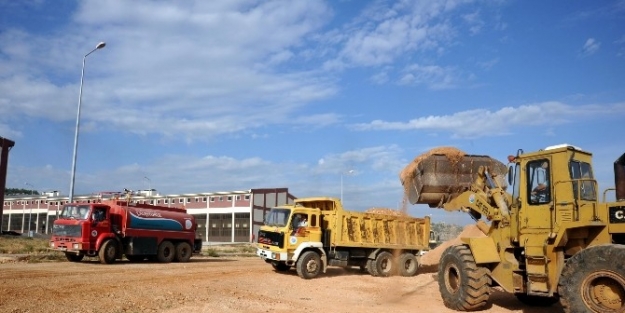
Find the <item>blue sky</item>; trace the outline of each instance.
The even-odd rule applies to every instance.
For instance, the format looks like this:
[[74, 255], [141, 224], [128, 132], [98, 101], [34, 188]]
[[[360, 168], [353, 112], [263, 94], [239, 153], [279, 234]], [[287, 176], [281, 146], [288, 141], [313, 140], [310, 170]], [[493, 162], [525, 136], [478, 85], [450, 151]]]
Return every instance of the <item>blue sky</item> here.
[[[625, 148], [625, 1], [479, 1], [254, 1], [250, 0], [196, 1], [0, 1], [0, 135], [17, 142], [10, 154], [7, 187], [58, 190], [68, 195], [82, 59], [101, 40], [107, 45], [86, 58], [75, 194], [83, 194], [106, 190], [155, 188], [162, 194], [205, 192], [287, 186], [295, 196], [340, 196], [342, 176], [345, 205], [356, 210], [378, 207], [398, 208], [403, 196], [398, 174], [414, 157], [436, 146], [454, 146], [470, 154], [486, 154], [503, 161], [518, 150], [532, 151], [560, 143], [574, 144], [594, 154], [595, 173], [603, 190], [614, 185], [612, 164]], [[447, 213], [418, 205], [408, 208], [413, 215], [433, 214], [434, 221], [465, 222], [462, 213]]]

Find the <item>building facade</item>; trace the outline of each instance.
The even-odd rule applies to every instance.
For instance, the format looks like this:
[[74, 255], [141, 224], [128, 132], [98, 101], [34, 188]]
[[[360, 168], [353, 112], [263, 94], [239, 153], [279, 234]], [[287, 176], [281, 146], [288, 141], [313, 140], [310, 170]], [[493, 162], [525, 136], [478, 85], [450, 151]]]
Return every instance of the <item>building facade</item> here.
[[[143, 191], [130, 197], [130, 201], [134, 203], [143, 203], [164, 206], [185, 208], [189, 214], [194, 216], [198, 225], [197, 235], [205, 242], [251, 242], [263, 223], [265, 214], [274, 206], [293, 203], [295, 197], [288, 192], [288, 188], [261, 188], [237, 191], [195, 193], [167, 195], [159, 195], [153, 190]], [[9, 196], [4, 199], [1, 230], [6, 230], [32, 234], [47, 234], [51, 232], [53, 223], [64, 205], [68, 203], [69, 198], [55, 193], [49, 193], [42, 195]], [[74, 197], [74, 203], [96, 203], [112, 196], [122, 194], [117, 192], [102, 192], [95, 194]]]

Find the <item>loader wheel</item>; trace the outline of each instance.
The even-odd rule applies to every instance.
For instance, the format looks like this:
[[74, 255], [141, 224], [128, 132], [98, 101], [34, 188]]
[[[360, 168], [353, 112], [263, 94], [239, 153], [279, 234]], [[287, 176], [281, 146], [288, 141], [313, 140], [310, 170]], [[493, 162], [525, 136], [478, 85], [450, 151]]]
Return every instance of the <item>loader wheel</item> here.
[[388, 251], [384, 251], [379, 253], [375, 260], [372, 264], [372, 269], [375, 276], [387, 277], [393, 275], [395, 272], [395, 268], [396, 264], [392, 254]]
[[83, 259], [85, 255], [81, 253], [79, 254], [71, 253], [67, 253], [66, 251], [65, 255], [67, 260], [71, 262], [79, 262]]
[[175, 248], [172, 242], [168, 241], [162, 241], [158, 248], [157, 254], [157, 258], [158, 262], [165, 263], [173, 262], [172, 261], [175, 256]]
[[399, 256], [397, 264], [400, 276], [409, 277], [413, 276], [417, 273], [419, 265], [418, 261], [415, 255], [411, 253], [404, 253]]
[[484, 308], [488, 301], [490, 294], [490, 280], [487, 269], [477, 266], [471, 252], [467, 246], [461, 245], [448, 247], [443, 253], [440, 260], [438, 272], [438, 278], [439, 288], [445, 307], [459, 311], [476, 311]]
[[188, 262], [190, 259], [193, 253], [191, 245], [187, 242], [179, 242], [175, 247], [176, 251], [175, 258], [174, 260], [178, 262]]
[[583, 312], [605, 313], [610, 312], [625, 312], [625, 262], [625, 246], [608, 244], [587, 248], [577, 253], [567, 261], [560, 277], [558, 288], [561, 303], [566, 313]]
[[275, 271], [282, 272], [284, 272], [290, 270], [291, 267], [284, 262], [272, 262], [271, 264]]
[[558, 296], [550, 297], [534, 296], [525, 294], [518, 293], [520, 294], [515, 294], [515, 295], [519, 301], [529, 306], [540, 307], [547, 307], [551, 306], [559, 301], [559, 297]]
[[117, 244], [114, 240], [108, 239], [110, 240], [105, 241], [103, 245], [102, 245], [98, 254], [100, 262], [103, 264], [111, 264], [115, 262], [117, 254]]
[[316, 252], [312, 251], [306, 251], [301, 255], [296, 264], [296, 269], [299, 276], [304, 279], [310, 279], [316, 277], [320, 273], [322, 265], [321, 260], [319, 256]]

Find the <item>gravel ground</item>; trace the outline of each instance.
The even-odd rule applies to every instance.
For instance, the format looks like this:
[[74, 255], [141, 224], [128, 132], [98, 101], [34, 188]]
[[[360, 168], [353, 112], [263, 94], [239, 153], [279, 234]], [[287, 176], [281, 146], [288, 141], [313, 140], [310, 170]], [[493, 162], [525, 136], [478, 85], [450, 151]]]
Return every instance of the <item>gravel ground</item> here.
[[[144, 312], [184, 313], [205, 312], [360, 312], [405, 312], [436, 313], [455, 312], [444, 308], [432, 273], [423, 273], [411, 278], [399, 277], [380, 278], [362, 274], [354, 269], [330, 268], [326, 274], [311, 280], [304, 280], [298, 277], [294, 270], [284, 273], [274, 272], [270, 265], [255, 257], [231, 258], [221, 258], [197, 257], [186, 263], [172, 263], [168, 264], [119, 262], [112, 265], [101, 265], [96, 259], [75, 263], [65, 262], [31, 263], [17, 262], [0, 264], [0, 312], [20, 313], [29, 312], [89, 312], [93, 313]], [[523, 306], [514, 296], [495, 291], [491, 298], [493, 306], [482, 312], [521, 312], [531, 313], [563, 312], [559, 306], [539, 309]]]

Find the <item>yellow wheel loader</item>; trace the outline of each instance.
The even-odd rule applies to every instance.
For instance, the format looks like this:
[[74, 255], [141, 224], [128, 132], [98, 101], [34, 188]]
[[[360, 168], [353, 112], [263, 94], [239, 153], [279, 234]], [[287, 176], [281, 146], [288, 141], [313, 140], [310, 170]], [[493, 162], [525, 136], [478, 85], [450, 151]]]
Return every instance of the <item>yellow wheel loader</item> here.
[[[535, 306], [549, 306], [559, 301], [566, 313], [581, 312], [605, 313], [625, 311], [625, 153], [614, 162], [615, 188], [607, 189], [600, 196], [592, 167], [592, 154], [577, 147], [563, 144], [528, 153], [520, 150], [513, 156], [508, 157], [508, 166], [487, 156], [467, 155], [458, 150], [446, 149], [432, 151], [417, 158], [402, 171], [401, 178], [405, 193], [411, 204], [423, 204], [451, 211], [464, 211], [476, 220], [476, 225], [486, 236], [478, 238], [462, 238], [463, 244], [449, 247], [442, 254], [438, 270], [439, 289], [446, 307], [459, 311], [472, 311], [485, 309], [493, 286], [512, 293], [523, 303]], [[606, 192], [615, 190], [615, 202], [606, 202]]]

